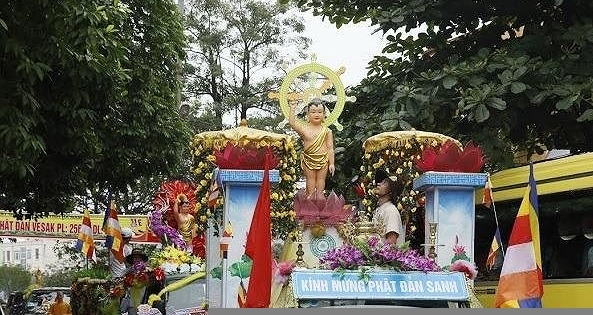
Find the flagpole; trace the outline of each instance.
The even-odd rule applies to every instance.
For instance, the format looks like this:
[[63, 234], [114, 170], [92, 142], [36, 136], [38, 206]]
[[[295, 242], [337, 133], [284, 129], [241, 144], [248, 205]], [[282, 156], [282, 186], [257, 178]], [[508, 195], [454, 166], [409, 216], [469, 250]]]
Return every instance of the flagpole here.
[[[494, 199], [492, 195], [492, 187], [489, 187], [489, 188], [491, 192], [491, 201], [492, 209], [494, 214], [496, 227], [498, 231], [500, 229], [499, 227], [499, 223], [495, 207]], [[500, 245], [501, 247], [502, 256], [504, 259], [505, 252], [503, 244], [501, 239]], [[488, 181], [490, 184], [490, 175], [488, 172]]]
[[[499, 229], [499, 224], [496, 211], [495, 209], [494, 200], [492, 203], [492, 208], [494, 213], [496, 225], [497, 229]], [[500, 245], [501, 247], [502, 256], [504, 259], [505, 252], [503, 244], [501, 239]]]
[[222, 308], [227, 308], [227, 281], [228, 277], [227, 273], [228, 265], [228, 250], [223, 250], [222, 265], [222, 275], [221, 279], [222, 285], [222, 289], [221, 296], [222, 302], [221, 304]]

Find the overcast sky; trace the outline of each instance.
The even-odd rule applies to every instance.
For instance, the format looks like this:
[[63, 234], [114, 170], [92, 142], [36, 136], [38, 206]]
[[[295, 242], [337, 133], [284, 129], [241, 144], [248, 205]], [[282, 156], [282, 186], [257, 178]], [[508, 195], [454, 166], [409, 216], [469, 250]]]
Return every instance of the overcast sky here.
[[320, 16], [313, 16], [311, 12], [298, 12], [305, 20], [306, 28], [304, 35], [312, 39], [312, 44], [310, 47], [310, 52], [316, 54], [318, 63], [329, 67], [336, 70], [342, 66], [346, 67], [346, 71], [340, 78], [345, 86], [352, 86], [357, 84], [365, 77], [368, 70], [366, 68], [368, 62], [372, 60], [375, 55], [379, 55], [386, 42], [383, 38], [382, 31], [372, 34], [374, 29], [366, 24], [361, 23], [344, 25], [338, 29], [327, 20], [323, 21]]

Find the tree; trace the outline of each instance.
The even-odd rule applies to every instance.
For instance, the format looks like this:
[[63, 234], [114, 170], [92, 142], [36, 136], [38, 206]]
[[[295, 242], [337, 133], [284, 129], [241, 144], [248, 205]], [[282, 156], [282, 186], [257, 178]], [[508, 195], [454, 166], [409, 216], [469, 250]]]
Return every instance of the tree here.
[[113, 192], [124, 191], [139, 178], [176, 173], [184, 151], [188, 151], [189, 135], [187, 122], [180, 118], [178, 94], [181, 87], [178, 75], [180, 62], [184, 57], [185, 40], [180, 15], [172, 1], [162, 0], [148, 2], [137, 0], [108, 1], [98, 0], [33, 1], [26, 2], [9, 0], [0, 7], [0, 87], [0, 207], [29, 218], [53, 212], [58, 213], [72, 210], [75, 195], [83, 195], [87, 188]]
[[[529, 153], [555, 148], [570, 149], [574, 152], [593, 150], [593, 26], [592, 21], [593, 3], [584, 0], [566, 1], [516, 1], [511, 3], [496, 1], [446, 0], [379, 1], [357, 0], [346, 2], [335, 0], [296, 0], [299, 6], [327, 18], [338, 27], [344, 24], [368, 21], [386, 34], [389, 42], [382, 51], [389, 56], [378, 56], [369, 62], [369, 74], [354, 91], [359, 103], [365, 108], [350, 116], [350, 128], [365, 127], [364, 132], [356, 136], [354, 130], [347, 131], [359, 141], [370, 135], [385, 131], [413, 128], [447, 134], [463, 141], [473, 139], [481, 145], [494, 167], [503, 167], [513, 163], [513, 154], [524, 149]], [[346, 150], [359, 150], [360, 141]], [[404, 34], [413, 30], [418, 31], [417, 36]]]
[[[297, 55], [301, 59], [311, 40], [298, 34], [305, 29], [301, 19], [288, 13], [289, 6], [255, 0], [224, 1], [220, 0], [195, 0], [190, 3], [186, 21], [186, 28], [190, 43], [188, 63], [184, 67], [184, 74], [186, 82], [185, 95], [192, 105], [203, 105], [199, 110], [207, 116], [210, 109], [214, 117], [207, 126], [216, 129], [223, 129], [223, 115], [237, 111], [239, 119], [246, 119], [248, 110], [257, 108], [264, 115], [269, 113], [277, 116], [279, 112], [277, 101], [268, 100], [267, 93], [280, 85], [282, 73], [278, 71], [282, 65], [289, 64], [295, 61], [291, 56]], [[190, 102], [207, 96], [205, 102]], [[286, 47], [293, 47], [295, 52], [286, 52]], [[259, 116], [254, 114], [250, 111], [250, 115]]]
[[31, 282], [31, 274], [24, 268], [20, 265], [0, 265], [0, 291], [6, 292], [7, 294], [14, 291], [20, 291], [24, 290], [28, 287]]

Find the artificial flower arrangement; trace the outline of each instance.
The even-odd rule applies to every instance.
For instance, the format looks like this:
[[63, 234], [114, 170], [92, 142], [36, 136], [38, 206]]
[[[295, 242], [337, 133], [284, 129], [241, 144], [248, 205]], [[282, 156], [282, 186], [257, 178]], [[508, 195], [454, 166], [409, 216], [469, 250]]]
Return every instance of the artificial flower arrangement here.
[[[233, 130], [243, 134], [235, 136], [230, 139], [221, 131], [208, 132], [195, 136], [191, 143], [193, 159], [192, 171], [196, 180], [196, 186], [195, 193], [198, 197], [196, 205], [196, 220], [201, 231], [206, 230], [210, 217], [216, 225], [215, 229], [222, 224], [222, 194], [219, 194], [213, 207], [209, 207], [209, 191], [213, 177], [213, 171], [217, 166], [217, 153], [220, 160], [234, 152], [238, 152], [240, 148], [255, 148], [259, 153], [268, 148], [272, 150], [277, 160], [276, 168], [279, 172], [280, 182], [273, 184], [271, 198], [271, 213], [273, 237], [279, 239], [295, 238], [296, 234], [296, 214], [293, 209], [293, 198], [296, 187], [296, 182], [299, 178], [298, 172], [299, 168], [299, 162], [293, 140], [290, 136], [273, 134], [242, 126]], [[234, 162], [233, 167], [241, 167]], [[238, 130], [242, 127], [246, 130]], [[256, 157], [261, 155], [256, 153]]]
[[431, 171], [444, 172], [457, 172], [476, 173], [481, 171], [486, 161], [482, 149], [472, 141], [468, 142], [463, 148], [459, 145], [451, 140], [447, 140], [437, 149], [429, 146], [424, 148], [419, 159], [417, 159], [416, 164], [417, 168], [423, 172]]
[[124, 278], [124, 287], [141, 287], [145, 286], [149, 283], [150, 279], [148, 264], [143, 261], [139, 261], [134, 263], [131, 267], [129, 271]]
[[[241, 146], [228, 142], [223, 149], [213, 151], [216, 159], [215, 163], [219, 168], [224, 169], [260, 170], [264, 168], [265, 156], [266, 150], [261, 150], [251, 143], [246, 146]], [[276, 156], [272, 154], [269, 164], [270, 169], [275, 169], [278, 165], [278, 161]]]
[[296, 214], [298, 220], [306, 226], [310, 226], [312, 237], [317, 238], [325, 235], [325, 226], [337, 226], [344, 223], [353, 215], [350, 207], [345, 207], [345, 198], [341, 195], [338, 196], [333, 190], [327, 197], [315, 198], [308, 198], [303, 188], [296, 193], [294, 203], [294, 207]]
[[358, 238], [354, 239], [352, 244], [347, 244], [328, 250], [320, 260], [320, 264], [322, 268], [336, 271], [355, 270], [362, 268], [370, 268], [377, 267], [397, 271], [421, 271], [426, 272], [443, 270], [434, 261], [422, 255], [416, 250], [410, 248], [406, 245], [399, 247], [395, 245], [383, 243], [377, 235], [362, 239]]
[[149, 259], [150, 266], [161, 269], [166, 275], [170, 275], [178, 273], [196, 272], [204, 269], [203, 260], [199, 256], [192, 255], [186, 251], [180, 249], [173, 246], [166, 246], [161, 249], [152, 253]]
[[287, 283], [290, 277], [290, 276], [296, 265], [296, 262], [293, 260], [290, 260], [282, 262], [273, 265], [273, 278], [275, 283], [278, 283], [283, 285]]

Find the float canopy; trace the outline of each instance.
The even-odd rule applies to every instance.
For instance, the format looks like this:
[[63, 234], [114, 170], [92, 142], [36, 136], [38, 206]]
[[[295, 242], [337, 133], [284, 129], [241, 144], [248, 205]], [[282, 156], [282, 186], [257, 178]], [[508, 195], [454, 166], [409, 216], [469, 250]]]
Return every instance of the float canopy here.
[[406, 131], [394, 131], [381, 133], [368, 138], [363, 144], [363, 148], [366, 153], [377, 152], [389, 148], [396, 148], [404, 146], [411, 140], [415, 139], [420, 142], [435, 140], [438, 143], [442, 143], [448, 140], [455, 142], [460, 147], [462, 147], [461, 143], [457, 140], [448, 136], [442, 134], [431, 132], [412, 130]]
[[223, 147], [226, 143], [231, 142], [244, 146], [248, 144], [255, 144], [259, 146], [263, 146], [271, 144], [273, 142], [292, 142], [293, 139], [288, 134], [279, 134], [257, 129], [251, 128], [247, 126], [247, 121], [242, 120], [239, 127], [231, 129], [216, 131], [210, 131], [201, 133], [195, 136], [194, 140], [205, 140], [217, 142], [220, 142], [220, 147]]

